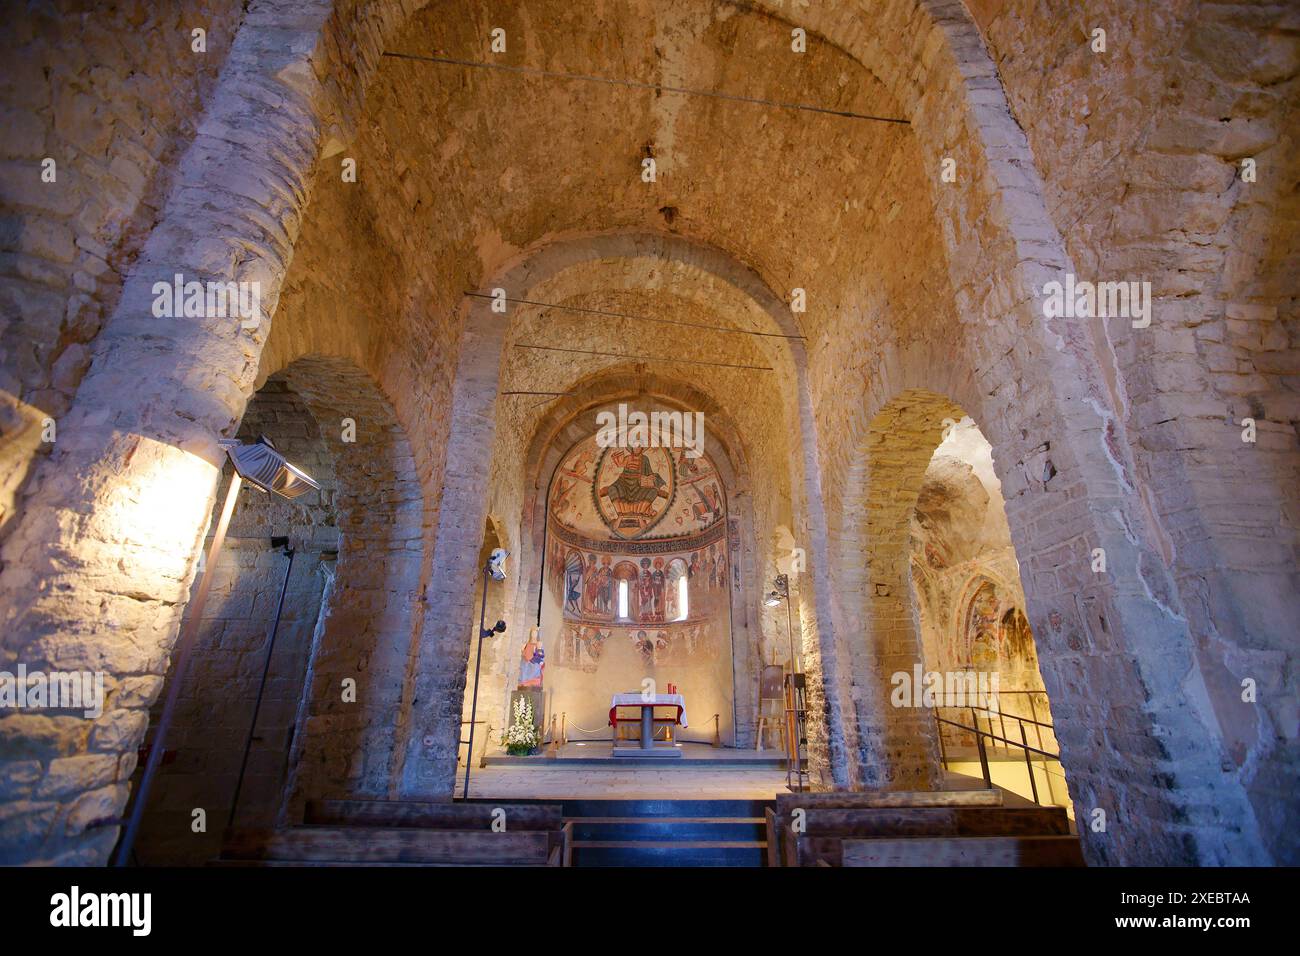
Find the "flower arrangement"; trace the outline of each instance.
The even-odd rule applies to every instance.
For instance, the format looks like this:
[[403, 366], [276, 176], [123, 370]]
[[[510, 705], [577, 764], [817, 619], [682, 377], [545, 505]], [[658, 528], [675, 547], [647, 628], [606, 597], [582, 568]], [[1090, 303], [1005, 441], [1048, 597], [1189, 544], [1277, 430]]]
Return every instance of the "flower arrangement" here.
[[504, 735], [503, 740], [508, 754], [513, 756], [533, 754], [540, 745], [540, 734], [535, 722], [531, 700], [526, 696], [521, 695], [516, 700], [513, 707], [512, 720]]

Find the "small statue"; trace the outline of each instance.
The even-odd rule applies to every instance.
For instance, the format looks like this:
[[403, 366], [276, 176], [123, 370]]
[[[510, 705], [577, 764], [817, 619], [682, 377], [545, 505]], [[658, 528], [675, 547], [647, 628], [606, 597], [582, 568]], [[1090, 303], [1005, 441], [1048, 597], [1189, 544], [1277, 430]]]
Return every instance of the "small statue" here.
[[521, 650], [521, 660], [519, 688], [542, 688], [544, 665], [544, 650], [538, 627], [532, 626], [530, 630], [528, 639]]

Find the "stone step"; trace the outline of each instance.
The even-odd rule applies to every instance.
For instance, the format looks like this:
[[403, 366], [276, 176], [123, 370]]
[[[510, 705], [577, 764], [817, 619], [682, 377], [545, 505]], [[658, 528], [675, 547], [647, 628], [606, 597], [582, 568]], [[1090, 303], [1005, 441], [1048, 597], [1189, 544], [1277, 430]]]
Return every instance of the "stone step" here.
[[574, 840], [572, 852], [573, 866], [594, 867], [673, 867], [688, 866], [761, 867], [767, 846], [763, 841], [743, 840], [694, 840], [690, 841], [620, 840], [580, 841]]

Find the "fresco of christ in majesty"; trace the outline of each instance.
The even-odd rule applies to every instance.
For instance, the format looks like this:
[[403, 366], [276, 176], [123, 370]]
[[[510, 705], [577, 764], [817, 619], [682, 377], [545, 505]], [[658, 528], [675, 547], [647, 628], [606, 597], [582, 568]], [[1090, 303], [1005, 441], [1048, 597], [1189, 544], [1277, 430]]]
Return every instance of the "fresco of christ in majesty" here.
[[600, 497], [608, 498], [615, 511], [620, 529], [629, 528], [638, 530], [650, 524], [655, 517], [654, 508], [659, 499], [669, 497], [668, 483], [655, 470], [645, 449], [638, 448], [616, 449], [611, 456], [611, 460], [620, 470], [617, 479], [599, 489]]

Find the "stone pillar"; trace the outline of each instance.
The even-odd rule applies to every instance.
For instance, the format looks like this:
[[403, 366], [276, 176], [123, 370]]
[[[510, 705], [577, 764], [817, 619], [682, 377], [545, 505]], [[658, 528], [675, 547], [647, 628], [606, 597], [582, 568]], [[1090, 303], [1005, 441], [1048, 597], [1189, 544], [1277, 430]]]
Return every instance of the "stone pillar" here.
[[793, 339], [791, 349], [797, 372], [796, 383], [802, 459], [801, 464], [806, 512], [806, 542], [801, 543], [808, 557], [807, 579], [791, 581], [791, 598], [799, 594], [800, 652], [807, 676], [806, 691], [809, 783], [820, 789], [847, 789], [857, 775], [857, 727], [851, 718], [850, 693], [850, 673], [843, 663], [848, 659], [842, 629], [835, 627], [829, 548], [830, 539], [821, 478], [821, 465], [813, 400], [807, 377], [807, 357], [802, 345]]
[[[490, 461], [495, 432], [497, 395], [503, 346], [510, 316], [491, 312], [490, 299], [467, 299], [467, 325], [455, 374], [439, 521], [434, 545], [432, 574], [426, 597], [425, 626], [413, 661], [407, 739], [397, 743], [406, 753], [397, 788], [401, 799], [449, 798], [453, 789], [465, 685], [467, 655], [473, 653], [479, 610], [473, 603], [481, 567], [478, 562], [487, 515]], [[507, 573], [517, 573], [519, 555], [511, 555]]]
[[[119, 827], [101, 823], [121, 816], [148, 719], [148, 705], [159, 694], [211, 508], [221, 457], [216, 441], [239, 420], [252, 387], [262, 347], [308, 196], [308, 177], [318, 156], [322, 90], [314, 64], [330, 4], [322, 1], [292, 4], [264, 3], [247, 12], [196, 136], [182, 158], [162, 216], [126, 277], [114, 314], [95, 343], [93, 360], [67, 416], [59, 422], [55, 449], [34, 475], [3, 550], [0, 577], [0, 667], [104, 672], [104, 714], [94, 721], [76, 715], [17, 711], [0, 720], [0, 860], [7, 862], [103, 863], [116, 840]], [[262, 321], [257, 329], [242, 329], [240, 318], [156, 318], [152, 311], [155, 282], [171, 283], [177, 273], [187, 281], [260, 282]]]

